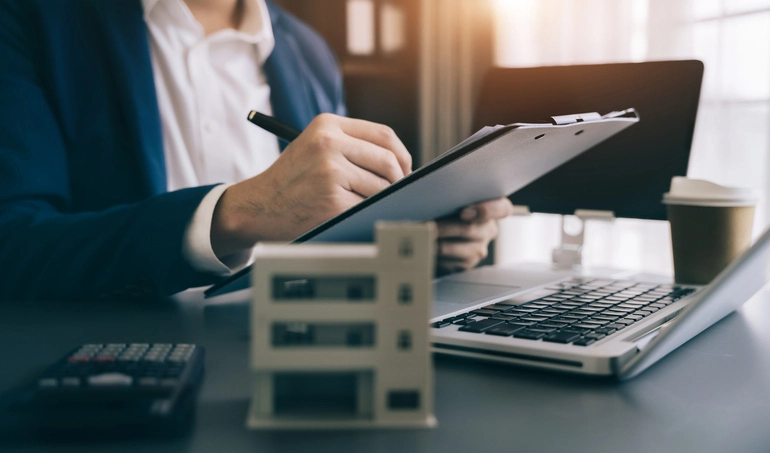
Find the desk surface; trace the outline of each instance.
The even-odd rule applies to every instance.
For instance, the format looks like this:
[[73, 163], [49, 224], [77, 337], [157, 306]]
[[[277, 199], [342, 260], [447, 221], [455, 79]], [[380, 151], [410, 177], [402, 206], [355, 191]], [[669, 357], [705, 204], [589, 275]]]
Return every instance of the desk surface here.
[[213, 335], [204, 328], [201, 301], [158, 303], [0, 303], [0, 355], [4, 360], [0, 374], [0, 390], [5, 390], [78, 344], [92, 342], [194, 342], [207, 346], [207, 376], [199, 402], [196, 428], [184, 438], [156, 441], [146, 440], [58, 445], [0, 440], [2, 452], [62, 451], [93, 452], [305, 452], [497, 452], [501, 451], [638, 452], [679, 451], [720, 452], [756, 452], [770, 449], [770, 320], [770, 293], [763, 293], [632, 381], [621, 384], [612, 381], [583, 378], [447, 357], [436, 357], [436, 414], [440, 424], [435, 430], [319, 432], [248, 432], [243, 426], [250, 394], [246, 340]]

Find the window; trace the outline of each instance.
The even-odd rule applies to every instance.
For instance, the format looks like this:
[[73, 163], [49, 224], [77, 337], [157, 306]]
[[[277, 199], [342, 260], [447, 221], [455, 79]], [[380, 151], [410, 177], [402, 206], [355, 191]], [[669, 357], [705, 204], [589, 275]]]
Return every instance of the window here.
[[[378, 0], [347, 0], [346, 11], [347, 31], [346, 29], [347, 51], [351, 56], [362, 57], [370, 57], [376, 55], [379, 50], [385, 54], [391, 54], [404, 49], [406, 45], [406, 17], [402, 8], [389, 2]], [[379, 31], [379, 37], [375, 32]]]
[[413, 296], [412, 293], [412, 286], [409, 284], [400, 284], [398, 290], [398, 300], [400, 304], [404, 305], [411, 304]]
[[375, 54], [375, 12], [373, 0], [348, 0], [347, 5], [347, 45], [349, 54], [363, 56]]
[[272, 345], [276, 347], [344, 347], [353, 348], [374, 346], [375, 341], [375, 327], [373, 323], [353, 323], [349, 324], [339, 323], [314, 323], [292, 322], [280, 322], [272, 324]]
[[[501, 66], [531, 66], [697, 58], [705, 62], [704, 81], [688, 172], [689, 177], [707, 179], [723, 185], [754, 188], [761, 196], [755, 218], [754, 235], [760, 234], [770, 221], [770, 0], [496, 0], [496, 63]], [[657, 273], [673, 272], [668, 223], [619, 218], [614, 224], [590, 223], [586, 228], [585, 266], [607, 266]], [[501, 234], [497, 246], [497, 257], [500, 262], [550, 261], [551, 250], [559, 244], [560, 216], [535, 214], [526, 218], [511, 218], [501, 222]]]
[[388, 409], [399, 410], [415, 410], [420, 408], [420, 394], [418, 390], [396, 390], [388, 392]]
[[346, 300], [352, 302], [373, 302], [376, 296], [376, 277], [344, 276], [324, 277], [276, 276], [273, 279], [273, 300], [280, 302], [286, 301], [333, 300]]
[[411, 350], [412, 344], [412, 339], [411, 332], [407, 330], [401, 330], [398, 335], [397, 344], [397, 348], [402, 351], [406, 351]]
[[399, 256], [402, 258], [410, 258], [413, 254], [413, 243], [411, 238], [402, 238], [400, 242], [399, 249]]
[[301, 372], [295, 373], [281, 372], [275, 374], [273, 378], [274, 392], [273, 406], [275, 415], [279, 417], [314, 416], [328, 416], [346, 418], [367, 418], [371, 417], [372, 408], [366, 404], [366, 398], [362, 399], [361, 386], [373, 380], [372, 372]]

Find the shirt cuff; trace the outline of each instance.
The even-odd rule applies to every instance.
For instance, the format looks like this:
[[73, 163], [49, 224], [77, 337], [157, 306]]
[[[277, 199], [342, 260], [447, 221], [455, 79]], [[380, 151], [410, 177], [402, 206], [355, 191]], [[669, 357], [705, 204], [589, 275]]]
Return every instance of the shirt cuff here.
[[183, 243], [183, 256], [196, 271], [223, 276], [231, 275], [234, 271], [248, 263], [251, 255], [251, 249], [229, 255], [220, 259], [215, 255], [211, 243], [211, 229], [214, 211], [219, 200], [230, 185], [223, 184], [215, 187], [203, 198], [186, 228]]

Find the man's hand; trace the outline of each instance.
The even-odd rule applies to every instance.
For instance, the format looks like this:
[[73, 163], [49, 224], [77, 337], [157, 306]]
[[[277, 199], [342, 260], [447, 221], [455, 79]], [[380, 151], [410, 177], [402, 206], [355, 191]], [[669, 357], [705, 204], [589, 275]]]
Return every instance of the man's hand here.
[[220, 258], [251, 247], [260, 240], [291, 240], [323, 222], [335, 216], [400, 179], [411, 172], [411, 156], [392, 130], [384, 125], [324, 113], [315, 118], [303, 133], [289, 145], [273, 165], [261, 174], [228, 188], [218, 202], [212, 222], [211, 241], [214, 252]]
[[475, 266], [487, 256], [489, 242], [498, 236], [497, 220], [510, 216], [513, 212], [513, 206], [507, 198], [501, 198], [484, 202], [464, 208], [461, 212], [459, 218], [447, 218], [438, 220], [438, 233], [436, 271], [437, 276], [467, 270]]

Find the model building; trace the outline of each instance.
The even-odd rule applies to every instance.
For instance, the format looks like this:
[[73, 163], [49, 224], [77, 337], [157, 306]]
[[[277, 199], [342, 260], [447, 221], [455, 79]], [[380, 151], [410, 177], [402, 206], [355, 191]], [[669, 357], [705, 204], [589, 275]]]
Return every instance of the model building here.
[[269, 429], [287, 428], [432, 427], [436, 422], [433, 413], [433, 379], [428, 328], [432, 297], [431, 285], [434, 262], [435, 224], [431, 223], [381, 223], [376, 226], [375, 244], [337, 244], [319, 243], [288, 245], [261, 245], [256, 248], [252, 285], [251, 330], [251, 367], [255, 375], [255, 388], [247, 421], [247, 427]]

